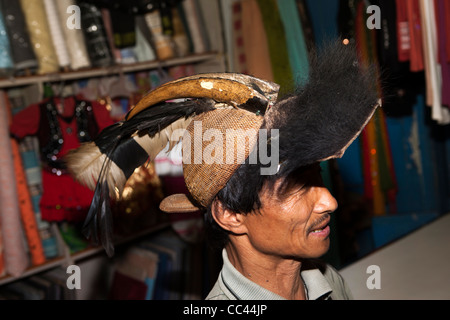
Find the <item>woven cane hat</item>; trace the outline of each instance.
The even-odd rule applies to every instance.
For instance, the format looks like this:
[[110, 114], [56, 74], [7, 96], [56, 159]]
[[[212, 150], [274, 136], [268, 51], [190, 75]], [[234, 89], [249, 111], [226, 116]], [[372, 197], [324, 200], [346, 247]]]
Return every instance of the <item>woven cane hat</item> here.
[[[215, 196], [224, 186], [239, 166], [246, 160], [256, 143], [258, 130], [262, 125], [263, 117], [244, 110], [236, 110], [228, 108], [220, 108], [199, 116], [189, 125], [183, 138], [183, 143], [190, 146], [190, 152], [183, 153], [183, 173], [188, 191], [195, 201], [203, 207], [207, 207], [212, 201]], [[197, 206], [186, 207], [187, 197], [181, 203], [181, 198], [169, 197], [161, 203], [160, 208], [167, 212], [182, 212], [198, 210]], [[208, 131], [215, 133], [214, 142], [207, 144], [203, 141]], [[202, 127], [200, 132], [194, 132], [197, 124]], [[195, 146], [201, 146], [201, 150], [195, 150]], [[211, 159], [203, 159], [208, 156]], [[182, 203], [183, 208], [179, 207]]]

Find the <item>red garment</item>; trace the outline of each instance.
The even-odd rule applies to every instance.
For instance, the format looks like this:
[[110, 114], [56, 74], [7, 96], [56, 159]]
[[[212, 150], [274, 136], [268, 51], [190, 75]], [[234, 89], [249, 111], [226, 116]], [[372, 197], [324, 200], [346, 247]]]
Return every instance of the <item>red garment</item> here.
[[420, 16], [419, 1], [417, 0], [396, 0], [397, 10], [397, 21], [398, 43], [398, 49], [399, 61], [410, 61], [410, 70], [413, 72], [423, 71], [424, 69], [423, 47], [422, 40], [422, 29]]
[[447, 29], [445, 42], [446, 46], [446, 52], [447, 60], [450, 64], [450, 1], [447, 0], [443, 2], [445, 14], [445, 29], [446, 31]]
[[[41, 219], [49, 221], [80, 221], [84, 219], [91, 203], [93, 195], [92, 191], [76, 182], [70, 175], [59, 170], [54, 170], [42, 169], [42, 183], [43, 193], [40, 201]], [[63, 143], [59, 152], [55, 155], [57, 159], [61, 159], [66, 155], [69, 150], [77, 148], [80, 144], [76, 118], [74, 115], [75, 103], [75, 97], [64, 98], [64, 105], [63, 110], [58, 110], [58, 121], [61, 131]], [[43, 101], [29, 106], [15, 115], [10, 128], [10, 132], [19, 139], [29, 135], [38, 135], [40, 130], [45, 130], [42, 127], [40, 105], [48, 101], [49, 99]], [[99, 132], [106, 127], [114, 123], [105, 106], [95, 101], [89, 101], [92, 107], [93, 114]], [[59, 99], [55, 99], [56, 104], [59, 105]], [[82, 101], [82, 96], [76, 98]]]
[[424, 71], [423, 43], [422, 45], [422, 30], [420, 14], [419, 1], [417, 0], [412, 0], [407, 2], [408, 8], [408, 17], [410, 29], [411, 37], [411, 63], [410, 68], [412, 72], [420, 71]]
[[396, 0], [396, 12], [397, 36], [398, 42], [397, 40], [398, 49], [397, 47], [398, 55], [398, 60], [401, 62], [410, 61], [410, 55], [411, 43], [409, 29], [408, 16], [406, 2], [407, 0]]

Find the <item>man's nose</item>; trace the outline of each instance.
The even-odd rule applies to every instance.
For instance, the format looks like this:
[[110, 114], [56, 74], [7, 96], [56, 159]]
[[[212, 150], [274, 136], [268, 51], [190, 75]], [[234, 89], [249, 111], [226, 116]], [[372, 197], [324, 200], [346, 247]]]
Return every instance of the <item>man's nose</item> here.
[[334, 198], [326, 187], [314, 187], [317, 188], [317, 196], [318, 196], [315, 207], [315, 212], [320, 213], [331, 213], [335, 211], [337, 209], [338, 205], [337, 200]]

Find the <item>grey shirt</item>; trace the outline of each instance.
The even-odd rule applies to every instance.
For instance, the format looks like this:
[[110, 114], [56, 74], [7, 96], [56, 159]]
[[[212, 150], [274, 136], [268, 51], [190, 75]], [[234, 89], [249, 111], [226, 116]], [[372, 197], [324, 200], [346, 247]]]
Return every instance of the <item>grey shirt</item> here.
[[[223, 267], [214, 286], [206, 298], [206, 300], [285, 300], [284, 298], [264, 288], [253, 282], [241, 274], [230, 262], [225, 249], [222, 251], [223, 263]], [[306, 294], [308, 300], [324, 299], [343, 300], [353, 299], [348, 287], [343, 279], [333, 267], [329, 265], [324, 265], [324, 271], [317, 268], [310, 268], [301, 271], [301, 276], [305, 285]]]

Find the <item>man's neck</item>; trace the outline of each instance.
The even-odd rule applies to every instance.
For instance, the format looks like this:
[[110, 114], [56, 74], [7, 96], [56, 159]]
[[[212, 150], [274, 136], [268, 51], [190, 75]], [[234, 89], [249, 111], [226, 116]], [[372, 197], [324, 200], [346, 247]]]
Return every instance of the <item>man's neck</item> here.
[[226, 247], [228, 258], [230, 262], [240, 273], [253, 282], [268, 290], [277, 294], [289, 300], [302, 300], [306, 299], [304, 284], [300, 274], [301, 266], [301, 262], [297, 260], [283, 258], [272, 255], [267, 255], [247, 246], [241, 246], [238, 244], [231, 242]]

